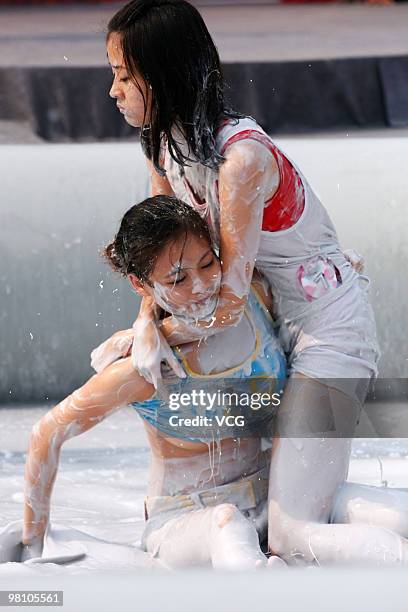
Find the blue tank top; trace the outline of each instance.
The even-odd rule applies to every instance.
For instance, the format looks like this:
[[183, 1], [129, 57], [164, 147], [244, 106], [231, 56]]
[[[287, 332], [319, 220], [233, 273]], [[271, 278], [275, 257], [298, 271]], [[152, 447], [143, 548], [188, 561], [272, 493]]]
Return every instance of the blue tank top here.
[[250, 322], [255, 336], [255, 346], [252, 354], [243, 363], [219, 373], [208, 375], [202, 375], [192, 371], [179, 348], [173, 347], [174, 353], [183, 366], [188, 377], [180, 379], [168, 367], [163, 370], [163, 388], [146, 401], [132, 404], [143, 419], [167, 436], [196, 441], [210, 441], [219, 439], [257, 436], [266, 438], [270, 433], [271, 421], [279, 405], [286, 378], [286, 360], [275, 333], [274, 324], [269, 312], [253, 288], [248, 299], [245, 314]]

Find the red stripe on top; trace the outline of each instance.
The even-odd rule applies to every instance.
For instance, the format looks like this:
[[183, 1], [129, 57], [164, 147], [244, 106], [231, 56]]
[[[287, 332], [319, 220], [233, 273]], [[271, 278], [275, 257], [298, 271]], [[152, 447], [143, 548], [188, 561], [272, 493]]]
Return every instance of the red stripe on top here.
[[298, 221], [304, 209], [305, 203], [305, 197], [304, 188], [300, 177], [291, 163], [275, 145], [271, 141], [267, 136], [255, 130], [248, 129], [240, 132], [229, 138], [224, 145], [221, 151], [222, 156], [228, 147], [232, 144], [238, 141], [248, 139], [255, 140], [265, 145], [273, 155], [278, 165], [280, 178], [277, 190], [271, 199], [266, 202], [263, 217], [262, 230], [267, 231], [278, 231], [290, 228]]

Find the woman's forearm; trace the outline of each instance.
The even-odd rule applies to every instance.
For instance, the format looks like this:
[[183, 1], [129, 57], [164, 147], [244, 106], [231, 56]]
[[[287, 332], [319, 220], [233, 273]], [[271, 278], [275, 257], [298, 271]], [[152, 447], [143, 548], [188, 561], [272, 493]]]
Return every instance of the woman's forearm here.
[[164, 320], [161, 327], [161, 331], [170, 345], [179, 344], [220, 333], [226, 328], [238, 325], [243, 315], [250, 290], [250, 286], [260, 242], [264, 203], [279, 183], [279, 171], [277, 165], [269, 151], [259, 143], [236, 143], [231, 146], [220, 169], [219, 178], [220, 224], [220, 240], [219, 247], [222, 272], [222, 281], [216, 309], [208, 319], [184, 323], [173, 316]]
[[63, 441], [61, 432], [57, 430], [53, 431], [50, 413], [47, 413], [34, 427], [30, 436], [25, 471], [23, 534], [23, 544], [28, 545], [41, 541], [49, 521], [50, 500], [53, 486], [57, 473], [61, 446]]
[[144, 401], [152, 395], [155, 389], [134, 371], [130, 358], [126, 358], [109, 366], [100, 373], [93, 376], [79, 389], [74, 392], [50, 411], [36, 424], [31, 432], [25, 470], [25, 498], [23, 528], [23, 544], [37, 543], [43, 536], [49, 520], [50, 502], [53, 486], [57, 473], [61, 448], [64, 442], [91, 429], [121, 407], [133, 401]]

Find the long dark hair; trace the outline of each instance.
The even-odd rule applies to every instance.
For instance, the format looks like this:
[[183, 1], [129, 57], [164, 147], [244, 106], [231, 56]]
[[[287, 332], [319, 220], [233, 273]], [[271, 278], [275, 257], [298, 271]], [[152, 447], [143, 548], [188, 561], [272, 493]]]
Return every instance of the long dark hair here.
[[[132, 0], [116, 13], [109, 22], [107, 37], [113, 33], [120, 34], [125, 67], [135, 82], [138, 71], [151, 89], [152, 99], [151, 124], [142, 126], [142, 142], [146, 155], [151, 159], [158, 173], [164, 174], [164, 170], [160, 165], [160, 148], [163, 136], [167, 138], [169, 152], [173, 159], [183, 167], [190, 161], [197, 161], [214, 169], [218, 168], [223, 159], [215, 146], [215, 132], [223, 117], [237, 119], [243, 116], [232, 110], [226, 101], [224, 92], [225, 86], [217, 49], [198, 10], [184, 0]], [[178, 125], [186, 137], [189, 152], [185, 155], [170, 131], [173, 125]]]
[[164, 195], [151, 197], [140, 203], [133, 206], [127, 211], [122, 219], [119, 230], [114, 239], [104, 250], [102, 254], [112, 268], [124, 276], [134, 273], [141, 282], [149, 284], [149, 277], [154, 268], [158, 257], [165, 245], [182, 237], [186, 238], [189, 233], [205, 239], [211, 247], [212, 245], [210, 234], [207, 224], [194, 209], [176, 198]]

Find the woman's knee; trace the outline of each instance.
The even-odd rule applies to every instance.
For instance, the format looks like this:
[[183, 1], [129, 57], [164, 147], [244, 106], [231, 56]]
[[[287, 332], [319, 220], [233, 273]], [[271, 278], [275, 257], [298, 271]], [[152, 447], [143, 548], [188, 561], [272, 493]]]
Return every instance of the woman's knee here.
[[224, 503], [216, 506], [213, 510], [212, 517], [214, 526], [215, 526], [221, 529], [225, 527], [228, 524], [242, 517], [242, 515], [238, 508], [234, 504], [228, 503]]

